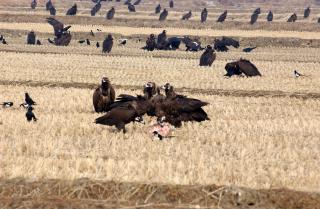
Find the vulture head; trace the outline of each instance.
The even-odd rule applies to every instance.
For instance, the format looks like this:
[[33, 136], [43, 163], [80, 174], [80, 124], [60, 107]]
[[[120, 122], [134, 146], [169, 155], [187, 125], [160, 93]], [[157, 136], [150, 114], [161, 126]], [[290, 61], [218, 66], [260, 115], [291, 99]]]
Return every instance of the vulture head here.
[[107, 37], [107, 39], [112, 40], [113, 40], [113, 38], [111, 34], [108, 34]]
[[107, 77], [103, 77], [101, 83], [101, 88], [104, 90], [110, 89], [109, 88], [111, 85], [109, 79]]
[[143, 92], [146, 98], [149, 99], [154, 95], [157, 93], [157, 88], [155, 83], [153, 82], [148, 82], [144, 87], [144, 88]]
[[172, 87], [169, 83], [167, 83], [162, 87], [164, 90], [167, 98], [172, 98], [176, 96], [176, 95], [173, 89], [173, 85]]

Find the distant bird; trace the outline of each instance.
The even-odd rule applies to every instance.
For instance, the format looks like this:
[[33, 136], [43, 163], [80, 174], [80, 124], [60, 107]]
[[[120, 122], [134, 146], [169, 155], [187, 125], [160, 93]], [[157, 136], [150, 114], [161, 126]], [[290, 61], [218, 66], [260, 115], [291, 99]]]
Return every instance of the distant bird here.
[[8, 45], [6, 44], [8, 44], [5, 38], [2, 39], [2, 44]]
[[91, 12], [91, 16], [95, 16], [97, 12], [101, 9], [101, 4], [99, 0], [98, 3], [92, 8], [90, 14]]
[[86, 42], [86, 40], [82, 39], [83, 40], [79, 40], [78, 43], [82, 44]]
[[152, 50], [156, 49], [157, 44], [156, 41], [154, 34], [150, 34], [150, 35], [146, 41], [146, 46], [142, 48], [145, 49], [148, 51], [154, 51]]
[[252, 26], [255, 22], [256, 23], [257, 20], [259, 16], [259, 13], [255, 13], [255, 11], [251, 16], [250, 23]]
[[129, 13], [130, 12], [136, 12], [135, 6], [133, 4], [129, 3], [128, 6]]
[[91, 29], [90, 34], [91, 36], [95, 36], [92, 30]]
[[102, 30], [98, 28], [97, 31], [101, 32]]
[[208, 14], [208, 12], [206, 8], [204, 8], [201, 13], [201, 20], [202, 24], [204, 22], [206, 22]]
[[225, 10], [219, 17], [217, 20], [217, 22], [221, 22], [220, 23], [224, 22], [227, 16], [227, 10]]
[[288, 22], [295, 22], [297, 20], [297, 16], [295, 12], [294, 14], [291, 15], [287, 21]]
[[89, 45], [91, 44], [89, 39], [86, 39], [86, 44]]
[[61, 46], [65, 46], [69, 45], [70, 42], [72, 37], [69, 31], [68, 31], [71, 26], [64, 27], [63, 23], [60, 22], [55, 19], [50, 17], [51, 18], [47, 18], [47, 22], [51, 25], [53, 26], [55, 37], [53, 41], [49, 39], [48, 38], [49, 43], [56, 44], [54, 45]]
[[33, 112], [34, 108], [32, 106], [28, 106], [27, 109], [26, 118], [28, 122], [33, 121], [31, 120], [36, 121], [37, 121], [37, 119], [34, 114]]
[[214, 50], [211, 45], [208, 45], [206, 48], [206, 49], [203, 53], [200, 58], [200, 64], [198, 65], [203, 66], [211, 66], [214, 61], [216, 57], [216, 53], [215, 55]]
[[42, 45], [42, 44], [40, 40], [37, 40], [36, 45]]
[[246, 48], [245, 49], [244, 47], [243, 52], [249, 53], [253, 50], [257, 48], [258, 47], [248, 47]]
[[4, 102], [1, 104], [3, 108], [13, 107], [11, 106], [13, 106], [13, 102]]
[[189, 20], [191, 18], [192, 14], [191, 9], [190, 11], [182, 16], [182, 20]]
[[162, 33], [159, 34], [157, 38], [157, 48], [160, 49], [164, 49], [166, 47], [167, 39], [166, 30], [163, 30]]
[[99, 48], [100, 47], [100, 43], [98, 42], [96, 42], [96, 48]]
[[31, 4], [31, 8], [34, 9], [36, 8], [37, 4], [37, 0], [32, 0]]
[[157, 14], [161, 12], [161, 5], [159, 3], [155, 9], [155, 14]]
[[137, 0], [132, 4], [135, 5], [139, 5], [141, 2], [141, 0]]
[[56, 10], [54, 6], [53, 6], [49, 9], [50, 15], [55, 16], [56, 14]]
[[46, 9], [48, 12], [53, 5], [51, 0], [48, 0], [46, 4]]
[[113, 6], [107, 13], [106, 18], [109, 20], [113, 19], [115, 13], [115, 9]]
[[227, 72], [228, 73], [224, 75], [230, 77], [234, 75], [239, 75], [243, 74], [247, 76], [247, 77], [256, 76], [261, 76], [261, 74], [255, 65], [248, 60], [244, 59], [237, 60], [239, 61], [228, 63], [226, 64], [225, 69]]
[[73, 16], [77, 14], [77, 4], [75, 4], [69, 9], [68, 10], [66, 14], [67, 15]]
[[172, 0], [169, 1], [169, 6], [170, 8], [174, 8], [174, 1]]
[[35, 103], [28, 93], [25, 93], [25, 104], [27, 104], [29, 106], [36, 105], [36, 101]]
[[273, 20], [273, 15], [272, 11], [269, 11], [268, 15], [267, 16], [267, 20], [268, 22], [272, 22]]
[[166, 20], [166, 19], [168, 15], [168, 11], [165, 9], [160, 13], [159, 20], [159, 21], [163, 21]]
[[118, 42], [119, 40], [119, 45], [125, 46], [127, 43], [128, 39], [119, 39]]
[[304, 18], [308, 18], [311, 12], [311, 11], [310, 7], [307, 7], [304, 12]]
[[296, 78], [302, 76], [304, 76], [295, 70], [294, 71], [294, 75]]
[[111, 34], [107, 34], [109, 35], [107, 36], [103, 43], [103, 47], [102, 52], [105, 53], [110, 53], [113, 45], [113, 38]]
[[35, 31], [32, 31], [28, 33], [27, 38], [27, 44], [30, 45], [35, 45], [36, 43], [36, 36], [34, 32]]
[[104, 112], [108, 111], [109, 105], [111, 105], [115, 100], [115, 91], [108, 78], [107, 77], [103, 77], [101, 81], [101, 85], [94, 91], [93, 98], [93, 105], [96, 112]]
[[0, 41], [2, 41], [4, 37], [2, 36], [4, 35], [0, 35]]

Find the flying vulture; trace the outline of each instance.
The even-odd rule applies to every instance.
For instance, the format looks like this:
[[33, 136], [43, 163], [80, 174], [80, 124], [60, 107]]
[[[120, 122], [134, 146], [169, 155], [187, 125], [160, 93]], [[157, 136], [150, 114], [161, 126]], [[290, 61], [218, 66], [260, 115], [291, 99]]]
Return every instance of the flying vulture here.
[[101, 83], [101, 85], [94, 91], [93, 98], [93, 105], [96, 112], [104, 112], [108, 110], [109, 106], [110, 105], [114, 102], [115, 98], [115, 91], [108, 78], [107, 77], [103, 77]]
[[167, 39], [166, 45], [166, 49], [169, 49], [174, 50], [178, 49], [181, 43], [181, 39], [178, 37], [171, 37]]
[[216, 57], [216, 53], [215, 55], [214, 50], [211, 45], [208, 45], [206, 48], [206, 49], [203, 53], [200, 58], [200, 64], [198, 65], [203, 66], [211, 66], [214, 61]]
[[130, 12], [136, 12], [135, 6], [133, 4], [129, 3], [128, 6], [129, 13]]
[[253, 64], [249, 61], [244, 59], [237, 60], [239, 61], [228, 63], [226, 64], [225, 69], [227, 72], [226, 76], [230, 77], [234, 75], [241, 75], [242, 73], [248, 77], [257, 76], [261, 76], [261, 74], [255, 65]]
[[166, 20], [166, 19], [168, 15], [168, 11], [165, 9], [160, 13], [159, 20], [159, 21], [163, 21]]
[[113, 6], [107, 13], [106, 18], [109, 20], [113, 19], [115, 13], [115, 9]]
[[26, 115], [25, 115], [28, 122], [33, 121], [31, 120], [36, 121], [37, 121], [37, 119], [34, 114], [33, 111], [34, 108], [32, 106], [28, 106]]
[[202, 24], [204, 22], [206, 22], [208, 14], [208, 12], [206, 8], [204, 8], [201, 13], [201, 20]]
[[297, 16], [295, 12], [294, 14], [291, 15], [287, 21], [288, 22], [295, 22], [297, 20]]
[[69, 31], [68, 30], [71, 26], [64, 27], [63, 23], [62, 23], [57, 20], [53, 18], [47, 18], [47, 22], [54, 27], [54, 32], [55, 36], [54, 41], [48, 39], [50, 43], [52, 43], [58, 46], [67, 46], [70, 42], [72, 37]]
[[102, 46], [103, 46], [102, 52], [105, 53], [110, 53], [113, 46], [113, 38], [111, 34], [108, 34], [108, 35], [105, 39]]
[[182, 16], [182, 20], [189, 20], [191, 18], [192, 14], [191, 9], [190, 11]]
[[30, 45], [35, 45], [36, 43], [36, 36], [34, 31], [32, 31], [28, 33], [27, 38], [27, 44]]
[[172, 8], [174, 7], [174, 2], [175, 1], [171, 0], [169, 2], [169, 7]]
[[68, 10], [66, 14], [67, 15], [73, 16], [76, 15], [77, 11], [77, 4], [75, 4], [69, 9]]
[[32, 0], [31, 4], [31, 8], [34, 9], [36, 8], [37, 4], [37, 0]]
[[95, 16], [97, 12], [101, 9], [101, 2], [99, 1], [91, 10], [91, 16]]
[[304, 11], [304, 18], [308, 18], [311, 12], [311, 11], [310, 7], [307, 7]]
[[161, 12], [161, 5], [159, 3], [155, 9], [155, 14], [157, 14]]
[[267, 16], [267, 20], [268, 22], [272, 22], [273, 20], [273, 15], [272, 11], [269, 11], [268, 15]]
[[218, 22], [222, 22], [220, 23], [224, 22], [227, 16], [227, 10], [225, 10], [219, 17], [217, 21]]

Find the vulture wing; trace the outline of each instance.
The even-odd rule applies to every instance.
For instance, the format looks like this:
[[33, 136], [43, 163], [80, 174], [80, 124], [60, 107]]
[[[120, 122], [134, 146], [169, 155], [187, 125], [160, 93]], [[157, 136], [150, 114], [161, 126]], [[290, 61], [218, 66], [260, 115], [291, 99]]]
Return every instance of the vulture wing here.
[[209, 104], [210, 103], [202, 102], [202, 101], [197, 99], [187, 98], [183, 96], [180, 95], [175, 98], [176, 107], [179, 111], [180, 112], [191, 112], [196, 110], [200, 108]]
[[240, 60], [237, 65], [238, 65], [239, 68], [241, 72], [245, 74], [247, 76], [261, 76], [261, 74], [258, 70], [256, 66], [249, 61], [247, 60]]
[[63, 29], [64, 29], [64, 27], [63, 23], [62, 23], [57, 20], [53, 18], [47, 18], [47, 22], [51, 25], [53, 26], [56, 37], [57, 36], [61, 34]]

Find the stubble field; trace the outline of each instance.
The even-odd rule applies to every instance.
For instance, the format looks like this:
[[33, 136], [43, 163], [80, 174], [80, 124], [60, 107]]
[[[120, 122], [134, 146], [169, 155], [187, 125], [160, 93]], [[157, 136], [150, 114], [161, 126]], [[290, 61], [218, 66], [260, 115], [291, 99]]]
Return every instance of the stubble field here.
[[[150, 2], [141, 5], [138, 14], [129, 14], [122, 5], [116, 20], [104, 24], [103, 15], [91, 19], [87, 14], [91, 6], [89, 2], [81, 1], [80, 17], [67, 18], [61, 15], [57, 17], [72, 25], [71, 32], [74, 38], [69, 47], [57, 47], [47, 44], [46, 39], [53, 36], [51, 27], [45, 23], [46, 13], [43, 6], [32, 12], [27, 6], [2, 4], [0, 8], [0, 16], [5, 14], [11, 17], [0, 21], [0, 33], [5, 35], [8, 45], [0, 45], [0, 101], [14, 101], [14, 108], [0, 110], [0, 208], [82, 208], [289, 208], [320, 208], [320, 156], [320, 78], [319, 71], [320, 48], [316, 47], [320, 35], [317, 23], [312, 23], [316, 15], [296, 23], [303, 25], [304, 29], [281, 22], [286, 13], [290, 14], [287, 8], [277, 8], [280, 13], [274, 26], [267, 26], [260, 22], [255, 30], [249, 27], [242, 18], [252, 11], [241, 6], [237, 8], [230, 7], [232, 18], [242, 17], [233, 29], [232, 19], [217, 30], [212, 28], [205, 29], [197, 25], [193, 28], [186, 23], [177, 28], [155, 23], [155, 27], [144, 27], [147, 21], [156, 22], [156, 17], [149, 14], [154, 8]], [[118, 133], [115, 128], [100, 126], [93, 123], [100, 114], [93, 112], [92, 95], [102, 76], [107, 76], [115, 87], [117, 96], [122, 93], [141, 94], [143, 85], [150, 80], [162, 85], [169, 82], [181, 93], [211, 103], [205, 108], [211, 120], [201, 123], [184, 123], [182, 127], [173, 131], [172, 137], [161, 141], [153, 139], [148, 133], [148, 126], [153, 124], [155, 119], [146, 117], [146, 124], [129, 124], [127, 134]], [[225, 53], [217, 52], [217, 58], [212, 67], [198, 67], [200, 53], [185, 52], [183, 47], [177, 51], [161, 51], [147, 52], [142, 50], [147, 35], [151, 33], [159, 34], [165, 28], [169, 35], [188, 35], [199, 36], [204, 45], [210, 44], [216, 36], [228, 35], [240, 39], [241, 48]], [[240, 58], [250, 59], [259, 69], [263, 76], [258, 78], [247, 78], [243, 77], [225, 78], [224, 64]], [[101, 49], [95, 48], [95, 41], [101, 42], [108, 32], [113, 32], [116, 39], [124, 37], [129, 38], [129, 43], [123, 47], [116, 44], [109, 55], [101, 54]], [[30, 124], [25, 119], [25, 111], [17, 105], [23, 102], [25, 92], [29, 92], [36, 102], [35, 111], [38, 121]], [[32, 28], [44, 45], [40, 46], [25, 45], [26, 35]], [[179, 17], [186, 9], [179, 6], [169, 21], [179, 25]], [[259, 46], [254, 52], [247, 54], [240, 50], [247, 45]], [[81, 46], [77, 41], [84, 38], [91, 38], [92, 46]], [[214, 18], [225, 6], [209, 7]], [[61, 13], [68, 3], [59, 0], [57, 4]], [[294, 79], [293, 70], [297, 70], [306, 76]], [[91, 29], [97, 32], [95, 38], [88, 35]], [[21, 21], [25, 14], [32, 15], [29, 20]]]

